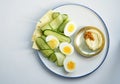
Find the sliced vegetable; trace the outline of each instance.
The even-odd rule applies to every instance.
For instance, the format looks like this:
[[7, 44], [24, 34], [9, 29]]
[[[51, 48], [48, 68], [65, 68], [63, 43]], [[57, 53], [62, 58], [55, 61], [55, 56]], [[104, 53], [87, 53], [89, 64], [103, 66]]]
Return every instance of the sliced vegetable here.
[[66, 14], [62, 14], [63, 20], [64, 20], [68, 19], [68, 15]]
[[40, 50], [47, 49], [51, 49], [45, 41], [40, 37], [41, 38], [36, 38], [36, 43], [38, 47]]
[[47, 24], [40, 29], [43, 31], [47, 29], [52, 29], [50, 25], [48, 24], [50, 23]]
[[49, 11], [41, 18], [39, 22], [37, 22], [35, 30], [32, 36], [33, 45], [32, 48], [35, 49], [39, 50], [39, 48], [37, 46], [36, 42], [35, 42], [37, 37], [40, 37], [42, 34], [41, 30], [39, 33], [39, 31], [43, 26], [47, 24], [53, 20], [52, 17], [53, 11], [51, 10]]
[[[62, 14], [59, 12], [54, 12], [51, 10], [45, 14], [40, 20], [37, 24], [36, 27], [36, 28], [32, 37], [33, 44], [33, 48], [39, 50], [43, 55], [43, 56], [47, 58], [51, 61], [56, 63], [56, 65], [61, 67], [62, 66], [63, 66], [64, 59], [66, 58], [64, 54], [61, 53], [58, 47], [59, 45], [60, 44], [55, 42], [57, 42], [55, 38], [54, 40], [53, 37], [49, 38], [53, 40], [47, 40], [47, 37], [45, 36], [52, 35], [50, 36], [55, 36], [57, 38], [58, 42], [66, 42], [70, 43], [71, 41], [70, 37], [67, 36], [63, 34], [64, 30], [64, 29], [66, 25], [69, 21], [68, 15], [66, 14]], [[55, 45], [56, 45], [58, 46], [54, 48]], [[51, 47], [52, 45], [53, 47], [53, 48]]]
[[60, 15], [60, 12], [53, 12], [52, 17], [54, 19]]
[[46, 38], [46, 36], [45, 35], [41, 35], [41, 37], [44, 41]]
[[50, 22], [50, 26], [51, 26], [53, 30], [57, 30], [57, 29], [63, 22], [63, 18], [61, 14], [60, 15]]
[[47, 24], [53, 20], [52, 16], [53, 12], [53, 10], [51, 10], [47, 12], [40, 20], [40, 24], [41, 22], [40, 27], [40, 28]]
[[54, 51], [49, 49], [50, 50], [41, 50], [41, 52], [45, 55], [42, 55], [48, 58], [53, 52], [54, 54]]
[[46, 30], [42, 33], [44, 33], [44, 35], [49, 36], [47, 35], [52, 35], [58, 38], [60, 42], [69, 42], [70, 44], [71, 40], [70, 37], [66, 36], [62, 34], [60, 34], [54, 31], [50, 30]]
[[58, 29], [58, 33], [59, 32], [63, 33], [64, 31], [64, 29], [66, 25], [69, 21], [69, 19], [66, 19], [60, 26]]
[[55, 54], [57, 58], [56, 64], [58, 65], [56, 66], [63, 66], [63, 64], [65, 57], [62, 53], [58, 52], [55, 53]]
[[49, 60], [53, 62], [55, 62], [57, 59], [55, 54], [54, 53], [50, 55]]

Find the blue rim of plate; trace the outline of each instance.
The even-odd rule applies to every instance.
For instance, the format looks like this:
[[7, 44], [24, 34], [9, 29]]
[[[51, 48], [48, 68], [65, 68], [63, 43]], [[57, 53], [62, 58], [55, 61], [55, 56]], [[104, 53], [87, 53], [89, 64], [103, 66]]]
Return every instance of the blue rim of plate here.
[[80, 6], [90, 10], [91, 11], [97, 15], [98, 17], [102, 22], [105, 28], [108, 42], [107, 47], [108, 45], [107, 50], [105, 54], [105, 56], [101, 63], [100, 63], [98, 67], [97, 67], [92, 71], [88, 73], [85, 74], [85, 75], [73, 77], [64, 76], [56, 73], [49, 69], [43, 62], [40, 57], [38, 53], [40, 52], [38, 50], [37, 55], [38, 55], [43, 66], [43, 67], [47, 68], [50, 72], [54, 73], [54, 75], [55, 75], [66, 78], [72, 79], [84, 77], [89, 75], [96, 71], [103, 63], [105, 60], [107, 56], [109, 50], [110, 42], [109, 33], [106, 25], [102, 18], [98, 15], [99, 14], [95, 12], [95, 11], [88, 7], [80, 4], [72, 3], [66, 3], [68, 4], [63, 4], [55, 7], [51, 9], [54, 10], [57, 8], [62, 7], [60, 6], [73, 5]]

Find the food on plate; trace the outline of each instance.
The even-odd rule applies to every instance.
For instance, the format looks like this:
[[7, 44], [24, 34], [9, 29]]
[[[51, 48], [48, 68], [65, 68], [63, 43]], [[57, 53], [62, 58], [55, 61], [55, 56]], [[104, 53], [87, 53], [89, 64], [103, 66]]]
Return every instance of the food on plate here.
[[37, 22], [35, 30], [32, 37], [33, 44], [32, 48], [39, 50], [39, 48], [37, 46], [35, 41], [37, 37], [41, 37], [42, 33], [40, 30], [44, 25], [48, 23], [52, 20], [52, 16], [53, 12], [54, 11], [50, 10], [39, 20], [41, 21]]
[[70, 36], [73, 35], [76, 29], [76, 27], [75, 23], [71, 22], [68, 22], [65, 27], [64, 32], [64, 33], [66, 36]]
[[70, 44], [71, 40], [70, 37], [66, 36], [63, 34], [61, 34], [57, 32], [50, 30], [46, 30], [42, 33], [47, 36], [50, 35], [52, 35], [56, 37], [57, 37], [60, 42], [69, 42]]
[[[66, 24], [70, 21], [68, 17], [65, 21], [64, 19], [64, 21], [60, 27], [58, 28], [58, 32], [63, 33], [64, 33], [64, 31]], [[67, 16], [66, 15], [66, 17], [67, 17]]]
[[44, 55], [44, 56], [48, 58], [49, 57], [54, 53], [54, 51], [50, 49], [46, 49], [48, 50], [41, 50], [41, 51]]
[[86, 41], [86, 43], [89, 48], [89, 49], [93, 50], [93, 51], [98, 49], [102, 46], [103, 42], [102, 36], [100, 32], [98, 30], [94, 29], [88, 29], [90, 30], [86, 30], [84, 33], [85, 43]]
[[50, 49], [54, 49], [58, 47], [59, 45], [59, 41], [56, 37], [52, 35], [48, 35], [46, 38], [46, 40], [47, 44], [52, 48]]
[[64, 54], [63, 56], [63, 54], [59, 52], [55, 52], [56, 58], [57, 58], [56, 65], [59, 66], [63, 66], [64, 59], [66, 58]]
[[[52, 20], [50, 22], [46, 24], [42, 27], [41, 28], [42, 32], [43, 31], [47, 29], [54, 30], [55, 31], [59, 31], [59, 29], [63, 29], [66, 24], [67, 24], [68, 20], [68, 18], [67, 14], [61, 14], [58, 12], [53, 12], [52, 16]], [[67, 19], [67, 22], [66, 21]]]
[[75, 38], [74, 43], [76, 51], [83, 56], [87, 57], [91, 57], [96, 55], [102, 51], [104, 47], [105, 43], [105, 39], [103, 34], [102, 31], [95, 27], [91, 26], [86, 26], [79, 30]]
[[74, 49], [72, 45], [71, 44], [71, 40], [70, 36], [75, 32], [76, 28], [75, 24], [72, 22], [70, 20], [67, 14], [62, 14], [59, 12], [55, 12], [51, 10], [47, 12], [40, 20], [41, 21], [37, 23], [36, 28], [33, 34], [32, 39], [33, 43], [33, 47], [32, 48], [39, 50], [43, 55], [46, 58], [50, 61], [54, 63], [59, 67], [62, 67], [64, 65], [64, 61], [67, 55], [71, 55], [74, 51]]
[[66, 57], [64, 61], [64, 67], [65, 71], [70, 72], [74, 72], [76, 69], [76, 62], [73, 58], [67, 57]]
[[64, 54], [67, 55], [71, 55], [74, 51], [74, 49], [72, 45], [66, 42], [62, 42], [59, 47], [60, 51]]
[[[46, 59], [57, 65], [59, 67], [64, 67], [65, 71], [67, 72], [71, 72], [75, 71], [76, 67], [76, 61], [71, 57], [70, 57], [74, 51], [74, 46], [73, 48], [71, 36], [73, 35], [74, 37], [74, 34], [77, 28], [74, 22], [70, 20], [69, 16], [66, 14], [61, 14], [60, 12], [56, 12], [52, 10], [50, 10], [42, 17], [38, 23], [37, 22], [36, 28], [33, 34], [32, 38], [33, 44], [32, 48], [40, 51]], [[77, 35], [74, 41], [75, 47], [78, 52], [82, 55], [88, 57], [95, 55], [90, 53], [94, 53], [95, 50], [98, 53], [103, 49], [104, 45], [104, 36], [101, 31], [96, 28], [89, 26], [86, 27], [81, 29], [78, 33], [79, 34], [80, 32], [80, 35]], [[88, 54], [87, 56], [85, 52], [84, 54], [84, 49]]]
[[36, 38], [36, 43], [40, 51], [41, 50], [51, 49], [48, 45], [43, 38], [39, 37], [40, 38]]
[[52, 53], [48, 59], [53, 62], [55, 62], [57, 59], [55, 53]]

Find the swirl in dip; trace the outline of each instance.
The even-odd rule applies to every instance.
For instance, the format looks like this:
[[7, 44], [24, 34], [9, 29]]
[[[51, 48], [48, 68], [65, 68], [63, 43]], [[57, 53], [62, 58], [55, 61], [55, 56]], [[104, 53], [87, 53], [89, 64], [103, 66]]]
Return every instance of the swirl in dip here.
[[102, 51], [104, 47], [105, 43], [105, 39], [103, 34], [101, 30], [95, 27], [91, 26], [86, 26], [84, 27], [78, 31], [78, 32], [75, 38], [74, 43], [75, 48], [78, 53], [83, 56], [87, 57], [91, 57], [96, 55]]

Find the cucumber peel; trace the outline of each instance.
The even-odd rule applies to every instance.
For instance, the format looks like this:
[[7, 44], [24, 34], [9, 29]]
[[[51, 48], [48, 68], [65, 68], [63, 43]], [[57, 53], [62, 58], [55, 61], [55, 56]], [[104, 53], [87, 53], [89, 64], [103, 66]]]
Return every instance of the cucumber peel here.
[[57, 37], [60, 42], [66, 42], [70, 43], [71, 41], [70, 37], [66, 36], [62, 34], [60, 34], [54, 31], [50, 30], [46, 30], [42, 33], [44, 33], [44, 35], [49, 36], [47, 35], [52, 35], [56, 37]]
[[54, 53], [50, 55], [49, 60], [53, 62], [55, 62], [57, 59], [55, 54]]
[[56, 62], [57, 66], [63, 66], [63, 64], [65, 57], [62, 53], [58, 52], [55, 53], [57, 60]]
[[44, 56], [48, 58], [53, 52], [54, 54], [54, 51], [49, 49], [50, 50], [41, 50], [41, 52], [42, 52]]
[[51, 49], [45, 41], [40, 37], [41, 38], [36, 38], [36, 43], [39, 49], [40, 50], [47, 49]]
[[54, 19], [60, 15], [60, 12], [53, 12], [52, 17]]
[[66, 25], [69, 21], [69, 19], [66, 19], [60, 26], [58, 29], [58, 32], [64, 33], [64, 29]]
[[61, 14], [58, 16], [50, 22], [50, 26], [51, 26], [53, 30], [57, 30], [57, 29], [63, 22], [63, 18]]
[[40, 29], [43, 31], [47, 29], [52, 29], [50, 25], [48, 24], [50, 23], [47, 24]]

